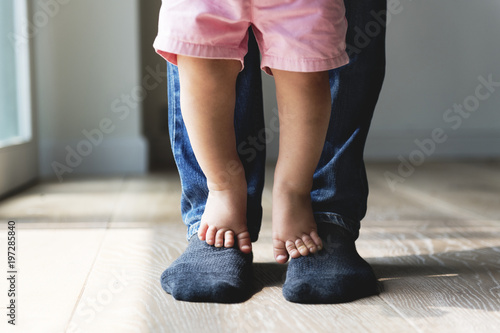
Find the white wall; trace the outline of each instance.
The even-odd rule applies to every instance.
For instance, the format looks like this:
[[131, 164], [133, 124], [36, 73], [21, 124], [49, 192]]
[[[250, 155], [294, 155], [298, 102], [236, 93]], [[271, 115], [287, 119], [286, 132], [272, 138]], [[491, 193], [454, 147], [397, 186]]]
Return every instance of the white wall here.
[[[399, 9], [391, 16], [387, 36], [387, 74], [380, 100], [376, 109], [365, 155], [370, 159], [397, 159], [400, 155], [407, 159], [417, 150], [423, 150], [415, 144], [415, 140], [428, 143], [424, 158], [471, 157], [500, 157], [500, 86], [492, 93], [480, 87], [479, 94], [483, 101], [475, 96], [480, 76], [486, 79], [491, 75], [493, 81], [500, 82], [500, 0], [388, 0]], [[265, 77], [265, 90], [268, 119], [275, 105], [272, 82]], [[469, 111], [464, 107], [464, 116], [446, 111], [455, 105], [464, 104], [464, 100], [471, 105], [467, 108], [477, 111]], [[432, 150], [432, 130], [441, 128], [446, 139], [435, 144]], [[277, 151], [277, 139], [270, 143], [270, 157], [274, 158]], [[472, 105], [477, 100], [480, 105]], [[481, 97], [489, 93], [488, 97]]]
[[33, 0], [32, 25], [35, 29], [34, 38], [34, 47], [36, 87], [35, 103], [38, 113], [40, 172], [43, 177], [59, 176], [60, 180], [75, 174], [104, 173], [144, 173], [147, 169], [147, 145], [141, 134], [141, 89], [139, 46], [139, 19], [138, 0]]
[[[141, 134], [141, 97], [136, 95], [141, 85], [138, 0], [31, 0], [34, 5], [31, 19], [34, 30], [35, 106], [38, 112], [39, 152], [40, 173], [44, 177], [56, 176], [54, 165], [62, 178], [79, 173], [102, 173], [145, 172], [147, 168], [147, 145]], [[396, 159], [400, 156], [406, 157], [419, 148], [414, 141], [432, 138], [431, 133], [436, 128], [442, 128], [447, 137], [444, 143], [438, 143], [429, 158], [474, 156], [479, 157], [500, 157], [500, 90], [479, 103], [478, 109], [466, 116], [448, 115], [448, 120], [442, 119], [449, 108], [466, 100], [473, 103], [476, 87], [481, 83], [477, 78], [492, 75], [493, 82], [500, 82], [500, 36], [500, 2], [496, 0], [399, 0], [400, 12], [392, 15], [387, 37], [387, 75], [380, 101], [377, 107], [365, 154], [370, 159]], [[273, 79], [264, 74], [264, 95], [267, 121], [274, 117], [272, 110], [276, 107]], [[112, 131], [92, 144], [81, 131], [98, 131], [102, 119], [108, 119]], [[278, 135], [268, 146], [269, 159], [277, 158]], [[68, 149], [90, 154], [81, 158], [71, 155], [67, 161]], [[47, 3], [53, 6], [39, 7], [40, 3]]]

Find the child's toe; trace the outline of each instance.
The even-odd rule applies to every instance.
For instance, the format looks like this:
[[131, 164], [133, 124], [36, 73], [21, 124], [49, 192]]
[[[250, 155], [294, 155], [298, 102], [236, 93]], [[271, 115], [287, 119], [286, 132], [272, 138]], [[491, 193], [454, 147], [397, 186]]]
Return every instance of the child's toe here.
[[305, 245], [308, 249], [310, 253], [315, 253], [317, 250], [317, 246], [310, 236], [308, 235], [304, 235], [302, 238], [302, 240]]
[[305, 256], [309, 255], [309, 251], [308, 249], [302, 240], [303, 239], [298, 238], [295, 242], [295, 245], [300, 254], [300, 255]]
[[285, 243], [279, 240], [275, 239], [273, 241], [273, 250], [275, 259], [277, 263], [283, 264], [287, 262], [289, 256], [285, 246]]
[[215, 241], [215, 237], [217, 230], [218, 229], [214, 226], [209, 226], [207, 231], [206, 233], [205, 240], [206, 238], [206, 243], [210, 245], [214, 245]]
[[321, 239], [318, 234], [316, 230], [313, 230], [310, 234], [310, 236], [317, 246], [318, 250], [321, 250], [323, 248], [323, 244]]
[[226, 248], [230, 248], [234, 246], [234, 233], [232, 230], [228, 230], [224, 232], [224, 245]]
[[204, 241], [206, 238], [206, 234], [208, 229], [208, 225], [204, 223], [201, 223], [200, 227], [198, 231], [198, 236], [200, 240]]
[[223, 247], [224, 245], [224, 237], [225, 231], [228, 229], [218, 229], [215, 236], [215, 241], [214, 246], [217, 247]]
[[286, 240], [285, 246], [287, 251], [292, 258], [297, 258], [301, 256], [300, 252], [298, 251], [294, 242], [290, 240], [288, 240], [287, 242]]
[[250, 253], [252, 252], [252, 248], [250, 234], [248, 231], [244, 231], [246, 232], [239, 233], [236, 237], [238, 241], [238, 245], [241, 252], [242, 251], [244, 253]]

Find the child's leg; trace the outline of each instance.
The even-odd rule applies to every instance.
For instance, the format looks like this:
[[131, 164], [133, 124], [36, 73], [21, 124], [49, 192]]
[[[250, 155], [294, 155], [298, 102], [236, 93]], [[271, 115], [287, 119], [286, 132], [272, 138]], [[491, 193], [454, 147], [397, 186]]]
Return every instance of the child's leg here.
[[192, 147], [197, 160], [207, 179], [209, 194], [198, 234], [199, 238], [216, 247], [232, 247], [236, 236], [241, 251], [247, 253], [251, 252], [251, 242], [246, 223], [246, 213], [247, 187], [243, 168], [237, 153], [234, 126], [235, 87], [237, 76], [241, 67], [241, 62], [233, 60], [223, 60], [205, 59], [182, 56], [178, 56], [178, 60], [182, 114]]
[[331, 106], [331, 98], [328, 72], [299, 73], [272, 69], [275, 78], [280, 120], [280, 133], [279, 156], [275, 173], [273, 193], [273, 239], [274, 255], [277, 262], [284, 263], [288, 260], [289, 255], [293, 258], [307, 255], [321, 249], [322, 243], [317, 233], [317, 227], [313, 215], [310, 193], [313, 182], [313, 175], [319, 161], [324, 144], [329, 122]]

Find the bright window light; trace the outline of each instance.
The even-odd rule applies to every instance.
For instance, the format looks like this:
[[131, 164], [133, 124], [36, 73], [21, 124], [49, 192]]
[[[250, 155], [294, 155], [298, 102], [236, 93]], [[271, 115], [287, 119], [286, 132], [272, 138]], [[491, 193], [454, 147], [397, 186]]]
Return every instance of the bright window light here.
[[29, 64], [29, 38], [26, 33], [27, 23], [27, 9], [26, 0], [1, 0], [0, 3], [0, 148], [30, 141], [32, 135], [31, 130], [31, 100], [29, 75], [30, 71]]

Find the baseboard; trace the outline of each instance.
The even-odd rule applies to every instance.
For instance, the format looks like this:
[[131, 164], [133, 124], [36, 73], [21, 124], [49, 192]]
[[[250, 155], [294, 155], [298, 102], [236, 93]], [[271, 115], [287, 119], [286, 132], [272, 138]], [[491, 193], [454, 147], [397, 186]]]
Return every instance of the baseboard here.
[[429, 160], [434, 160], [456, 158], [486, 159], [487, 158], [500, 158], [500, 133], [497, 131], [473, 130], [462, 130], [455, 132], [451, 130], [433, 133], [436, 129], [429, 130], [395, 131], [391, 132], [373, 131], [369, 134], [366, 145], [365, 152], [365, 160], [396, 161], [401, 156], [407, 159], [411, 156], [421, 157], [422, 156]]
[[20, 188], [24, 188], [28, 184], [35, 182], [38, 176], [36, 156], [36, 144], [32, 141], [29, 142], [0, 148], [0, 198], [10, 194]]

